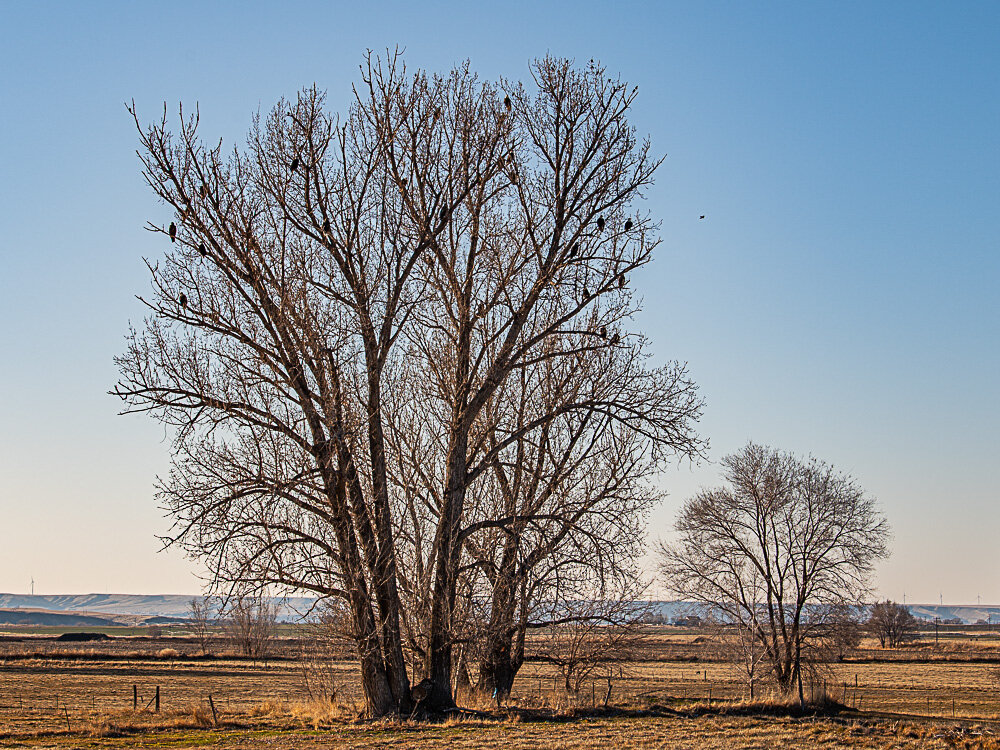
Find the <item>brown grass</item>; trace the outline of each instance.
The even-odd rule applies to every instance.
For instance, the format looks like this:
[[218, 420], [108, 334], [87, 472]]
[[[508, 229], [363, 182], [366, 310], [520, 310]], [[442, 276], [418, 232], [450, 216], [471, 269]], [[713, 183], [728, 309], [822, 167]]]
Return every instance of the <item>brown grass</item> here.
[[[601, 710], [607, 686], [604, 674], [585, 684], [579, 694], [567, 696], [549, 666], [529, 661], [519, 674], [514, 693], [500, 711], [489, 698], [474, 694], [460, 696], [461, 705], [490, 715], [455, 715], [440, 723], [362, 721], [356, 669], [350, 660], [333, 664], [337, 702], [311, 699], [303, 683], [300, 665], [289, 659], [264, 665], [236, 659], [204, 660], [193, 658], [193, 644], [165, 639], [150, 643], [142, 656], [132, 658], [129, 643], [115, 643], [111, 659], [90, 648], [43, 649], [44, 657], [29, 657], [37, 644], [25, 643], [20, 654], [11, 653], [15, 644], [4, 644], [10, 658], [0, 657], [0, 746], [16, 743], [28, 746], [90, 747], [189, 746], [220, 743], [228, 747], [320, 747], [339, 743], [360, 747], [465, 747], [499, 745], [506, 747], [726, 747], [998, 747], [994, 733], [1000, 726], [1000, 693], [991, 674], [999, 651], [997, 638], [953, 638], [936, 651], [927, 642], [887, 652], [865, 644], [844, 663], [828, 665], [806, 688], [807, 697], [827, 698], [851, 708], [840, 712], [835, 705], [824, 715], [798, 716], [797, 699], [766, 696], [751, 702], [731, 665], [716, 661], [712, 639], [669, 628], [653, 628], [642, 661], [625, 665], [624, 676], [612, 679], [611, 713]], [[161, 713], [146, 710], [158, 685], [161, 691]], [[132, 711], [133, 684], [138, 687], [140, 710]], [[208, 696], [212, 696], [217, 715], [209, 709]]]

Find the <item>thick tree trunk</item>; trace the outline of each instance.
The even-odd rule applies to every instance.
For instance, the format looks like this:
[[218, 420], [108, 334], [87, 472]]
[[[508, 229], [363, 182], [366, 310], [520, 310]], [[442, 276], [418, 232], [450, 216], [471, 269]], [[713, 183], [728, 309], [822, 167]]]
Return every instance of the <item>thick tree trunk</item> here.
[[517, 606], [513, 568], [516, 561], [516, 545], [509, 535], [505, 543], [503, 556], [494, 581], [490, 620], [486, 630], [484, 654], [480, 666], [480, 690], [499, 702], [510, 694], [515, 676], [520, 665], [513, 656], [514, 620]]
[[366, 713], [373, 718], [399, 714], [399, 706], [391, 688], [382, 657], [374, 622], [370, 617], [371, 612], [370, 607], [361, 607], [353, 606], [358, 633], [356, 637], [358, 646], [362, 685], [366, 706]]
[[442, 508], [438, 538], [440, 547], [436, 565], [432, 602], [430, 632], [430, 677], [433, 682], [432, 691], [427, 703], [430, 710], [439, 711], [455, 706], [451, 683], [452, 659], [452, 615], [454, 611], [460, 559], [459, 533], [464, 503], [467, 453], [467, 430], [459, 428], [448, 457], [447, 482]]
[[397, 585], [397, 568], [389, 505], [385, 453], [385, 442], [381, 419], [380, 382], [373, 376], [370, 380], [369, 397], [370, 404], [369, 441], [372, 459], [372, 476], [375, 505], [375, 524], [378, 541], [378, 555], [373, 581], [381, 615], [381, 636], [389, 682], [399, 710], [408, 713], [412, 708], [410, 697], [410, 687], [402, 645], [400, 622], [400, 600]]
[[511, 638], [495, 640], [488, 645], [488, 649], [480, 666], [480, 677], [479, 688], [482, 693], [491, 696], [498, 702], [510, 695], [519, 666], [512, 657]]

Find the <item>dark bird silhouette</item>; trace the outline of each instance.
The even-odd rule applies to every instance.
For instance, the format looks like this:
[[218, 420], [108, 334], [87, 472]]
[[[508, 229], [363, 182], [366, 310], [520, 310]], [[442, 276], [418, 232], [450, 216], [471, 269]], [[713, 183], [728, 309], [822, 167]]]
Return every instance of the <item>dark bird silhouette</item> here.
[[172, 243], [176, 240], [177, 230], [176, 224], [173, 222], [171, 222], [168, 231]]
[[207, 249], [203, 241], [201, 244], [200, 242], [198, 249], [199, 253], [203, 256], [207, 256]]
[[626, 276], [623, 274], [619, 276], [619, 288], [624, 288], [626, 285]]
[[291, 170], [294, 171], [297, 169], [299, 163], [299, 159], [297, 157], [293, 157], [293, 158], [290, 165]]
[[597, 226], [599, 231], [603, 231], [603, 230], [605, 226], [605, 221], [603, 217], [598, 217], [597, 222]]
[[322, 225], [322, 228], [325, 233], [330, 233], [331, 231], [331, 225], [329, 219], [325, 219]]
[[630, 231], [633, 225], [633, 223], [631, 220], [627, 220], [624, 225], [624, 229], [626, 232]]
[[618, 333], [615, 333], [612, 338], [611, 340], [612, 344], [618, 344], [620, 340], [620, 337]]
[[589, 289], [585, 286], [583, 288], [583, 296], [585, 300], [588, 300], [591, 296]]
[[208, 191], [207, 186], [203, 183], [200, 187], [199, 192], [200, 196], [202, 199], [206, 198]]
[[443, 223], [447, 221], [448, 219], [448, 213], [447, 209], [442, 209], [440, 216], [440, 221]]
[[579, 250], [579, 243], [574, 243], [574, 244], [571, 249], [569, 256], [570, 258], [574, 258], [577, 254]]
[[701, 220], [703, 220], [707, 217], [704, 215], [700, 215], [699, 218]]
[[186, 308], [188, 300], [185, 294], [181, 293], [179, 297], [179, 301], [182, 308]]
[[606, 326], [601, 326], [599, 334], [602, 339], [606, 339], [607, 337], [607, 330]]
[[504, 104], [507, 111], [510, 112], [512, 109], [512, 102], [509, 96], [505, 96], [504, 100]]

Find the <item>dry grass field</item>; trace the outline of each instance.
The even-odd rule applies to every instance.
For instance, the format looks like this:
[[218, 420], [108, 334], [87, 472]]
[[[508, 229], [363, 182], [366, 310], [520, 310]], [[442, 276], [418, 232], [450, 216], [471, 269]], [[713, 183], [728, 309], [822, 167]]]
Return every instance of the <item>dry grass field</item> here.
[[[442, 724], [361, 721], [355, 667], [347, 657], [324, 665], [324, 677], [336, 686], [337, 702], [316, 699], [316, 680], [307, 681], [300, 656], [303, 642], [295, 637], [282, 638], [276, 658], [263, 665], [228, 655], [200, 659], [196, 645], [179, 631], [154, 639], [129, 633], [105, 642], [72, 644], [12, 630], [0, 645], [0, 747], [174, 747], [279, 748], [342, 746], [369, 747], [665, 747], [676, 748], [877, 747], [1000, 747], [1000, 691], [992, 674], [1000, 660], [1000, 638], [993, 632], [953, 631], [934, 643], [933, 634], [902, 650], [884, 651], [867, 642], [840, 663], [827, 665], [806, 688], [807, 697], [821, 698], [823, 691], [846, 709], [804, 717], [771, 701], [751, 705], [732, 667], [720, 660], [710, 635], [670, 627], [651, 627], [640, 660], [615, 669], [607, 710], [603, 706], [608, 686], [605, 672], [586, 682], [578, 695], [568, 699], [552, 667], [532, 660], [523, 667], [508, 705], [499, 710], [467, 698], [463, 704], [487, 711], [489, 716], [455, 716]], [[157, 687], [161, 710], [154, 710]]]

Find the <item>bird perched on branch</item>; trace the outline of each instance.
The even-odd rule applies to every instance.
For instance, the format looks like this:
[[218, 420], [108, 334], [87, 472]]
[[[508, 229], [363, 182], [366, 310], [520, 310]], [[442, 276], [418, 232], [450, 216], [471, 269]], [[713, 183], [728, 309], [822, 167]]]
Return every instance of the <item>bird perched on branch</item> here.
[[200, 242], [198, 249], [199, 253], [203, 256], [207, 256], [207, 249], [204, 242]]
[[578, 242], [573, 245], [569, 254], [569, 258], [573, 258], [578, 254], [579, 248], [579, 244]]
[[179, 301], [182, 308], [186, 308], [187, 306], [188, 301], [186, 295], [182, 292], [179, 297]]
[[447, 222], [448, 218], [448, 213], [447, 209], [442, 209], [441, 212], [440, 216], [440, 220], [442, 223]]
[[602, 339], [607, 339], [607, 330], [606, 326], [602, 326], [600, 329], [599, 334]]
[[633, 223], [630, 219], [625, 222], [624, 229], [626, 232], [630, 231], [633, 225]]
[[504, 104], [507, 111], [510, 112], [512, 109], [512, 102], [509, 96], [505, 96], [504, 100]]
[[612, 344], [618, 344], [620, 340], [620, 337], [618, 333], [615, 333], [612, 338], [611, 341]]
[[598, 217], [597, 222], [597, 226], [599, 231], [603, 231], [603, 230], [605, 226], [605, 221], [603, 217]]
[[290, 164], [290, 169], [294, 172], [297, 168], [299, 163], [299, 159], [297, 157], [293, 157], [293, 158]]
[[208, 191], [206, 184], [202, 184], [199, 190], [199, 194], [202, 199], [206, 198]]
[[177, 228], [175, 223], [171, 222], [169, 226], [168, 231], [171, 242], [175, 242], [177, 233]]
[[623, 274], [621, 274], [618, 280], [619, 288], [624, 288], [626, 285], [626, 276]]
[[325, 219], [322, 225], [323, 232], [329, 234], [331, 231], [331, 224], [329, 219]]

